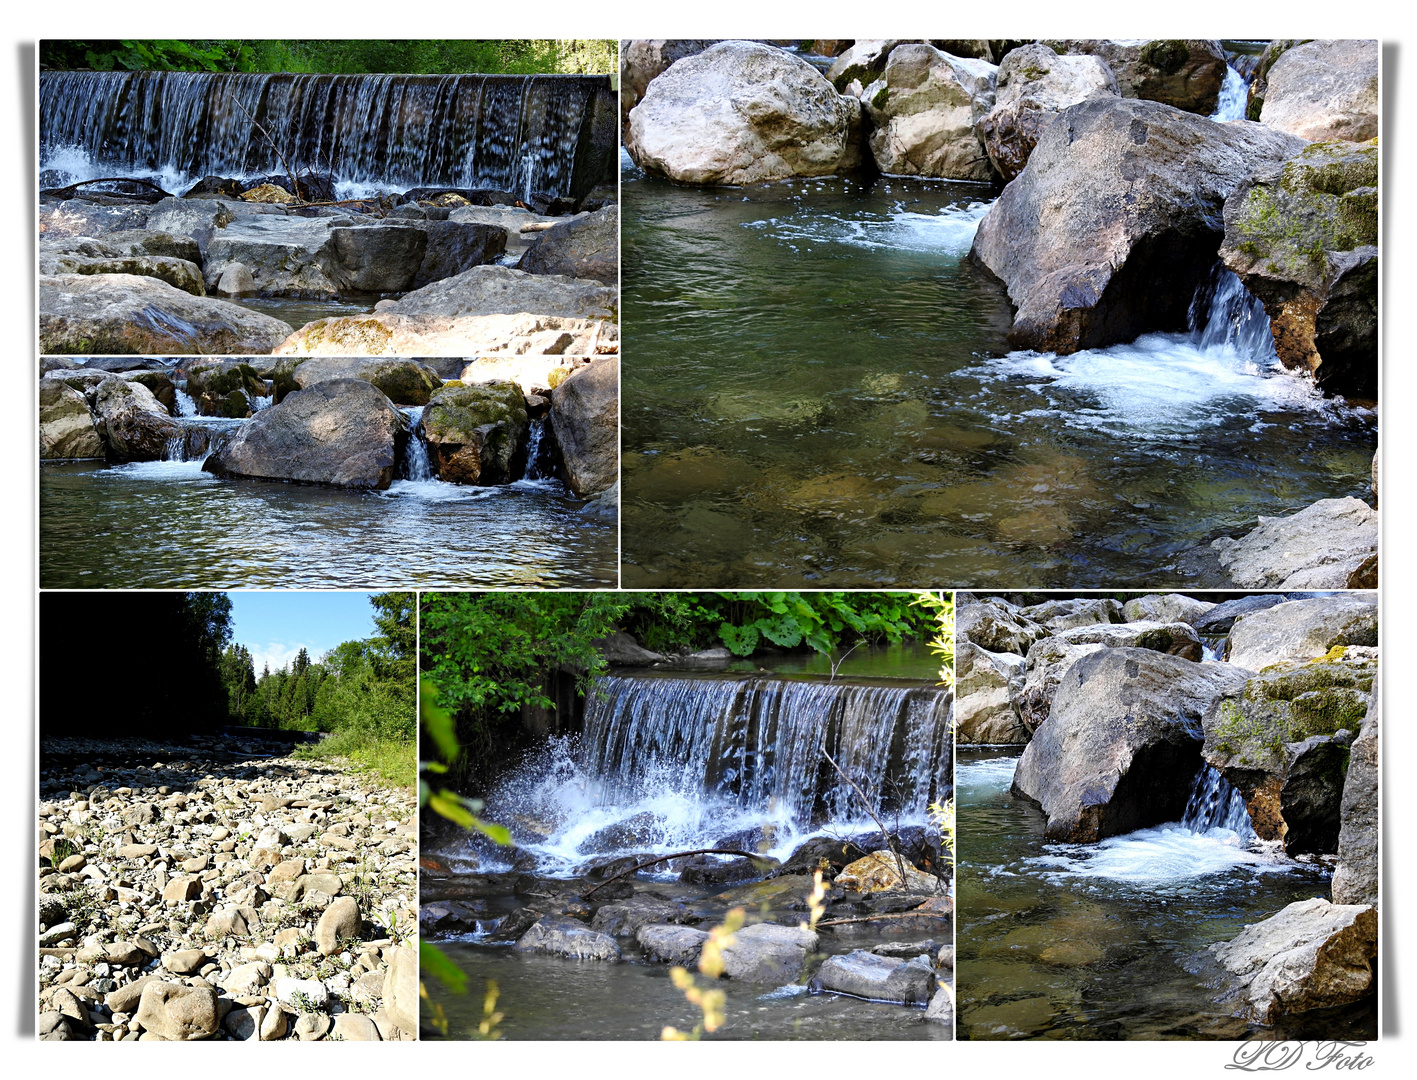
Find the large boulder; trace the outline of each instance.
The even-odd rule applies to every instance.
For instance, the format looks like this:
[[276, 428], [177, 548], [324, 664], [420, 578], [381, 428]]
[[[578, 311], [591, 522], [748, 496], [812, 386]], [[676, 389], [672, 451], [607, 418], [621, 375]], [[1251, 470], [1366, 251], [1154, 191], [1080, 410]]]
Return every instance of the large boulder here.
[[1056, 633], [1082, 626], [1124, 622], [1122, 603], [1112, 599], [1069, 598], [1060, 600], [1050, 600], [1020, 608], [1018, 615], [1039, 624], [1049, 632]]
[[110, 458], [117, 461], [146, 461], [163, 460], [170, 441], [182, 438], [182, 427], [144, 386], [118, 377], [102, 380], [94, 391], [93, 408], [96, 430], [104, 441]]
[[734, 934], [731, 942], [721, 950], [725, 975], [738, 981], [779, 985], [795, 983], [800, 976], [808, 955], [816, 949], [819, 937], [814, 931], [768, 923], [759, 923], [745, 927]]
[[1367, 398], [1377, 397], [1378, 146], [1376, 140], [1367, 143], [1329, 142], [1312, 144], [1286, 163], [1279, 175], [1239, 187], [1224, 204], [1225, 239], [1219, 252], [1226, 265], [1266, 307], [1277, 353], [1288, 368], [1310, 373], [1326, 390]]
[[1027, 670], [1023, 657], [1006, 653], [992, 653], [969, 642], [958, 642], [956, 648], [956, 721], [958, 742], [973, 744], [1024, 744], [1031, 734], [1020, 716], [1017, 700]]
[[1059, 53], [1093, 55], [1105, 61], [1113, 73], [1122, 96], [1155, 101], [1207, 117], [1216, 111], [1228, 64], [1219, 41], [1200, 39], [1159, 39], [1139, 41], [1091, 40], [1044, 41]]
[[1011, 51], [999, 65], [995, 103], [979, 120], [978, 128], [983, 147], [998, 174], [1006, 183], [1022, 172], [1044, 127], [1062, 110], [1090, 98], [1120, 96], [1116, 80], [1106, 62], [1092, 55], [1060, 55], [1042, 44], [1033, 44]]
[[1185, 623], [1195, 627], [1199, 619], [1216, 606], [1213, 602], [1201, 600], [1178, 593], [1154, 593], [1128, 601], [1121, 609], [1127, 622], [1152, 621], [1167, 623]]
[[202, 468], [219, 476], [257, 478], [381, 490], [390, 487], [401, 448], [409, 436], [408, 421], [383, 393], [361, 378], [328, 380], [288, 396], [279, 404], [263, 410], [236, 431], [220, 449], [207, 458]]
[[860, 163], [860, 102], [839, 94], [817, 70], [800, 58], [773, 47], [744, 41], [723, 41], [698, 54], [678, 60], [650, 83], [641, 102], [630, 112], [626, 148], [641, 169], [685, 183], [742, 185], [790, 177], [829, 175], [854, 169]]
[[278, 355], [319, 356], [375, 356], [464, 357], [475, 354], [546, 355], [591, 355], [618, 350], [619, 327], [600, 318], [575, 318], [524, 313], [472, 316], [410, 315], [382, 312], [314, 320], [288, 336], [271, 351]]
[[504, 484], [519, 478], [518, 457], [523, 456], [529, 428], [525, 400], [519, 387], [509, 382], [491, 382], [474, 386], [445, 385], [433, 394], [424, 410], [422, 428], [433, 470], [445, 482], [478, 485]]
[[38, 208], [38, 233], [41, 240], [62, 237], [78, 237], [99, 238], [118, 231], [145, 228], [152, 208], [147, 205], [107, 205], [80, 199], [72, 199]]
[[546, 917], [536, 923], [512, 946], [516, 952], [550, 954], [575, 959], [600, 960], [618, 962], [621, 958], [621, 950], [613, 937], [591, 929], [571, 918]]
[[894, 1002], [909, 1005], [925, 1005], [931, 1001], [936, 989], [936, 974], [927, 957], [919, 956], [907, 961], [900, 958], [881, 956], [859, 949], [844, 955], [832, 955], [822, 965], [810, 986], [815, 992], [829, 991], [874, 1001]]
[[538, 241], [525, 252], [516, 268], [529, 273], [560, 275], [574, 279], [598, 281], [605, 285], [615, 287], [619, 284], [619, 205], [611, 205], [554, 225], [542, 232]]
[[618, 290], [595, 281], [550, 274], [530, 274], [512, 267], [479, 266], [412, 291], [396, 301], [382, 301], [375, 308], [376, 313], [411, 315], [472, 316], [524, 313], [579, 318], [615, 319], [618, 311]]
[[507, 249], [507, 230], [499, 225], [477, 222], [448, 220], [429, 220], [418, 226], [428, 238], [422, 262], [408, 287], [417, 289], [438, 280], [456, 275], [477, 266], [495, 262]]
[[1232, 995], [1242, 1004], [1248, 1017], [1262, 1024], [1272, 1024], [1289, 1014], [1337, 1006], [1360, 1000], [1376, 990], [1377, 909], [1366, 905], [1335, 905], [1320, 897], [1292, 903], [1268, 919], [1249, 925], [1233, 940], [1209, 946], [1216, 959], [1234, 980]]
[[338, 294], [341, 285], [333, 276], [329, 250], [333, 223], [341, 219], [257, 215], [233, 220], [219, 231], [205, 246], [204, 272], [208, 287], [216, 291], [229, 265], [239, 264], [247, 270], [257, 291], [273, 296], [327, 298]]
[[1379, 735], [1380, 697], [1375, 677], [1369, 706], [1358, 737], [1351, 746], [1349, 763], [1342, 794], [1338, 848], [1338, 862], [1331, 881], [1331, 891], [1334, 904], [1379, 904], [1378, 860], [1379, 794]]
[[1379, 88], [1379, 47], [1376, 39], [1359, 40], [1319, 40], [1293, 46], [1277, 57], [1267, 72], [1266, 86], [1259, 118], [1264, 124], [1311, 141], [1338, 139], [1363, 143], [1378, 136]]
[[894, 49], [899, 45], [919, 43], [919, 39], [859, 39], [836, 57], [827, 73], [827, 78], [840, 93], [858, 98], [865, 87], [875, 81], [884, 70]]
[[1200, 616], [1186, 620], [1201, 635], [1228, 635], [1237, 619], [1245, 615], [1264, 610], [1285, 602], [1287, 598], [1284, 594], [1257, 594], [1223, 602], [1212, 606]]
[[1022, 615], [1020, 610], [1000, 598], [988, 597], [982, 600], [961, 601], [956, 612], [956, 640], [966, 640], [991, 652], [1025, 654], [1033, 643], [1048, 635], [1048, 630]]
[[195, 242], [204, 260], [208, 246], [216, 234], [237, 219], [238, 215], [249, 216], [250, 212], [239, 203], [216, 199], [193, 201], [172, 197], [155, 204], [146, 216], [142, 227], [190, 238]]
[[1337, 647], [1359, 646], [1370, 647], [1378, 645], [1378, 607], [1373, 599], [1350, 594], [1291, 601], [1243, 616], [1235, 622], [1226, 646], [1226, 658], [1231, 664], [1255, 671], [1280, 663], [1314, 660], [1325, 656]]
[[133, 354], [144, 355], [269, 353], [289, 335], [290, 327], [282, 321], [226, 301], [196, 296], [151, 277], [117, 273], [96, 275], [64, 274], [40, 278], [40, 350], [56, 354]]
[[347, 358], [316, 358], [304, 361], [295, 366], [291, 376], [297, 388], [302, 389], [331, 379], [348, 378], [364, 379], [375, 386], [396, 405], [424, 406], [443, 382], [430, 367], [413, 359], [381, 358]]
[[1075, 661], [1058, 687], [1048, 719], [1038, 728], [1018, 763], [1012, 793], [1038, 803], [1048, 818], [1045, 833], [1050, 839], [1086, 843], [1182, 817], [1192, 780], [1199, 765], [1203, 736], [1202, 719], [1218, 697], [1242, 689], [1248, 673], [1220, 663], [1197, 663], [1143, 648], [1105, 648]]
[[1358, 498], [1323, 499], [1288, 517], [1259, 517], [1259, 526], [1241, 538], [1218, 537], [1210, 546], [1218, 555], [1219, 565], [1235, 584], [1244, 588], [1277, 588], [1287, 590], [1346, 589], [1367, 560], [1377, 554], [1379, 513]]
[[1350, 747], [1366, 714], [1377, 663], [1371, 649], [1352, 648], [1331, 659], [1274, 666], [1249, 679], [1242, 689], [1218, 699], [1204, 717], [1205, 741], [1204, 756], [1244, 797], [1254, 830], [1261, 839], [1281, 841], [1287, 854], [1329, 854], [1337, 850], [1340, 825], [1340, 806]]
[[1065, 353], [1132, 340], [1142, 332], [1184, 328], [1196, 288], [1209, 277], [1221, 235], [1218, 225], [1225, 200], [1242, 183], [1263, 169], [1273, 170], [1303, 147], [1299, 140], [1254, 123], [1221, 124], [1150, 101], [1096, 97], [1066, 109], [1042, 131], [1027, 168], [1004, 192], [978, 226], [971, 255], [1004, 282], [1017, 309], [1009, 339], [1018, 346]]
[[205, 296], [201, 267], [192, 261], [169, 256], [143, 253], [130, 253], [111, 243], [83, 238], [40, 241], [38, 267], [40, 275], [50, 276], [60, 274], [125, 274], [156, 278], [195, 296]]
[[1047, 637], [1033, 644], [1029, 649], [1026, 661], [1028, 673], [1016, 699], [1019, 715], [1028, 737], [1048, 718], [1057, 688], [1068, 668], [1079, 659], [1107, 647], [1101, 642], [1076, 643], [1055, 637]]
[[383, 224], [357, 227], [335, 227], [331, 229], [328, 253], [331, 275], [342, 288], [362, 292], [401, 292], [411, 287], [424, 264], [430, 233], [424, 229], [402, 225]]
[[978, 181], [992, 180], [993, 169], [975, 128], [978, 121], [994, 105], [997, 68], [985, 61], [952, 56], [925, 44], [905, 44], [893, 49], [881, 74], [862, 91], [861, 98], [870, 126], [868, 144], [882, 173]]
[[650, 82], [665, 71], [676, 61], [703, 51], [716, 43], [718, 39], [636, 39], [623, 42], [620, 53], [621, 78], [620, 83], [620, 101], [622, 126], [628, 123], [629, 113], [641, 100]]
[[104, 442], [95, 427], [94, 419], [83, 394], [58, 380], [46, 379], [41, 381], [39, 395], [39, 455], [42, 460], [97, 458], [104, 457]]
[[562, 456], [568, 484], [578, 497], [584, 498], [608, 488], [618, 480], [619, 396], [619, 357], [598, 357], [563, 381], [553, 390], [550, 418]]
[[[501, 205], [487, 206], [462, 206], [451, 211], [447, 220], [455, 224], [471, 224], [484, 225], [501, 232], [504, 254], [509, 257], [519, 257], [540, 238], [538, 232], [533, 230], [523, 233], [522, 228], [528, 225], [551, 226], [565, 219], [557, 216], [539, 215], [525, 208]], [[432, 240], [430, 236], [430, 251], [432, 247]]]
[[1148, 649], [1197, 661], [1202, 659], [1203, 652], [1200, 640], [1193, 628], [1182, 622], [1165, 623], [1146, 621], [1136, 621], [1120, 624], [1098, 624], [1073, 628], [1056, 634], [1054, 640], [1067, 645], [1100, 644], [1109, 648], [1126, 647]]

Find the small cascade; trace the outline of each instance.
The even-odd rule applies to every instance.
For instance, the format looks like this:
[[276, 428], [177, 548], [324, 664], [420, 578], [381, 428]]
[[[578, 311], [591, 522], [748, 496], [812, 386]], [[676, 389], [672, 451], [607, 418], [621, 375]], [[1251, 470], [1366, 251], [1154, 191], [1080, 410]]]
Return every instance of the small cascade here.
[[1269, 318], [1262, 304], [1246, 288], [1237, 275], [1218, 264], [1209, 281], [1198, 290], [1190, 308], [1189, 318], [1191, 338], [1203, 352], [1227, 347], [1240, 357], [1263, 367], [1268, 367], [1278, 362]]
[[175, 394], [178, 417], [194, 417], [199, 415], [197, 403], [187, 392], [184, 384], [175, 388]]
[[583, 766], [603, 783], [611, 797], [632, 797], [657, 785], [698, 796], [707, 792], [747, 810], [767, 812], [798, 828], [864, 818], [859, 797], [826, 760], [825, 750], [874, 801], [873, 811], [922, 821], [930, 803], [947, 798], [952, 790], [952, 694], [929, 685], [876, 685], [767, 677], [611, 676], [601, 678], [587, 702]]
[[165, 443], [162, 461], [187, 461], [187, 439], [185, 428], [182, 433], [171, 437]]
[[267, 393], [262, 396], [255, 396], [249, 395], [253, 414], [272, 407], [275, 403], [274, 379], [267, 379], [263, 381]]
[[534, 161], [537, 190], [565, 197], [596, 182], [600, 177], [574, 177], [580, 150], [605, 134], [596, 125], [597, 98], [610, 95], [608, 76], [552, 75], [351, 75], [120, 71], [104, 72], [44, 71], [40, 79], [41, 169], [55, 169], [67, 183], [104, 176], [148, 174], [178, 186], [206, 175], [253, 177], [285, 171], [262, 128], [296, 167], [334, 174], [348, 191], [358, 187], [448, 186], [516, 191], [519, 178], [530, 188]]
[[1245, 119], [1248, 94], [1248, 80], [1232, 66], [1227, 66], [1224, 81], [1220, 92], [1216, 112], [1209, 117], [1215, 122], [1226, 122]]
[[401, 410], [410, 422], [411, 433], [406, 442], [398, 473], [402, 478], [416, 482], [430, 481], [433, 477], [427, 447], [422, 434], [421, 425], [423, 409], [417, 406], [402, 407]]
[[531, 421], [528, 437], [526, 469], [524, 479], [530, 480], [545, 479], [538, 463], [547, 422], [546, 418]]
[[1239, 791], [1232, 785], [1212, 766], [1206, 764], [1196, 776], [1183, 818], [1182, 824], [1193, 833], [1204, 833], [1212, 829], [1224, 829], [1234, 833], [1246, 842], [1254, 841], [1256, 837], [1252, 827], [1248, 808]]

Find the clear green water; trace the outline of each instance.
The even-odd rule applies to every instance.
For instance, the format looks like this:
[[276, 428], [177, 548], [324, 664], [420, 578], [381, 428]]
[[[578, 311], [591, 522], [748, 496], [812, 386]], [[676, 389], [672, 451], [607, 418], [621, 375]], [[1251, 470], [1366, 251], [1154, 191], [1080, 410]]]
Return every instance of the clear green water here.
[[1377, 425], [1373, 412], [1319, 399], [1305, 383], [1225, 350], [1201, 351], [1180, 335], [1150, 335], [1132, 345], [1062, 358], [1010, 352], [1005, 336], [1012, 315], [1002, 287], [964, 259], [992, 190], [975, 184], [834, 178], [733, 189], [688, 188], [646, 178], [631, 166], [623, 175], [623, 571], [625, 587], [1121, 586], [1165, 584], [1175, 555], [1222, 534], [1240, 534], [1259, 516], [1291, 513], [1321, 498], [1366, 494]]
[[216, 478], [194, 461], [142, 463], [111, 467], [95, 462], [44, 465], [40, 471], [40, 579], [42, 588], [510, 588], [613, 587], [616, 580], [616, 530], [613, 523], [577, 513], [582, 505], [557, 481], [524, 481], [498, 488], [473, 488], [436, 482], [397, 481], [387, 492], [355, 492], [315, 486]]
[[1248, 859], [1214, 838], [1195, 837], [1178, 829], [1143, 830], [1105, 845], [1063, 845], [1043, 841], [1044, 816], [1036, 807], [1008, 793], [1018, 751], [960, 749], [956, 773], [958, 848], [957, 936], [958, 1032], [962, 1039], [1242, 1039], [1261, 1035], [1286, 1039], [1375, 1039], [1375, 1000], [1306, 1014], [1278, 1029], [1261, 1029], [1233, 1016], [1212, 981], [1220, 974], [1204, 952], [1209, 944], [1234, 938], [1246, 925], [1273, 914], [1292, 902], [1328, 894], [1328, 873], [1320, 867], [1282, 859]]

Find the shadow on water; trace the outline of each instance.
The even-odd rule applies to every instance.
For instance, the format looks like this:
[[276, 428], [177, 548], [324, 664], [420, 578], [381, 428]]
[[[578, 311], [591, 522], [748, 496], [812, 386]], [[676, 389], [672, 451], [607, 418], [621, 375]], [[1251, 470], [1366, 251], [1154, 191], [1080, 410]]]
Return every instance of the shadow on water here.
[[947, 579], [1015, 586], [1157, 584], [1157, 570], [1190, 547], [1252, 527], [1257, 514], [1289, 514], [1320, 498], [1366, 496], [1377, 422], [1373, 411], [1329, 398], [1223, 335], [1151, 334], [1131, 344], [1064, 357], [1009, 350], [1010, 306], [1001, 286], [965, 258], [993, 193], [988, 186], [882, 178], [868, 184], [844, 177], [803, 180], [739, 189], [693, 189], [645, 178], [631, 167], [623, 176], [625, 348], [637, 358], [623, 377], [626, 586], [928, 586]]
[[1373, 999], [1342, 1008], [1307, 1013], [1279, 1028], [1260, 1028], [1232, 1015], [1232, 1008], [1220, 1002], [1220, 969], [1208, 959], [1207, 945], [1234, 938], [1243, 928], [1297, 901], [1328, 894], [1329, 871], [1318, 863], [1298, 862], [1251, 847], [1222, 827], [1196, 833], [1176, 822], [1090, 845], [1045, 842], [1042, 811], [1009, 793], [1019, 750], [960, 748], [957, 775], [959, 846], [958, 935], [959, 1037], [966, 1039], [1240, 1039], [1261, 1037], [1371, 1040], [1377, 1036]]

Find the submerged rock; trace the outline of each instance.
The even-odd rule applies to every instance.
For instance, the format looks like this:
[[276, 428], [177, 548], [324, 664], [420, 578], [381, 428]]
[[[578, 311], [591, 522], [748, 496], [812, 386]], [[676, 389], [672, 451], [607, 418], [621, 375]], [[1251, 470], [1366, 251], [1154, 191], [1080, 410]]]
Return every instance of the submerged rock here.
[[545, 917], [532, 926], [517, 942], [513, 949], [519, 952], [545, 953], [570, 958], [618, 962], [621, 958], [620, 948], [613, 938], [606, 934], [592, 930], [584, 924], [570, 918]]
[[1278, 166], [1303, 147], [1299, 140], [1253, 123], [1221, 124], [1150, 101], [1098, 98], [1069, 107], [1042, 131], [1026, 169], [990, 209], [977, 230], [971, 255], [1003, 281], [1017, 310], [1009, 340], [1017, 346], [1065, 354], [1135, 339], [1142, 332], [1185, 328], [1192, 296], [1212, 270], [1224, 200], [1255, 173]]
[[1246, 927], [1235, 939], [1210, 946], [1212, 953], [1234, 980], [1232, 995], [1242, 1002], [1248, 1015], [1261, 1024], [1273, 1024], [1285, 1015], [1346, 1004], [1364, 998], [1374, 991], [1378, 920], [1376, 908], [1364, 905], [1334, 905], [1319, 897], [1290, 904], [1274, 916]]
[[1046, 837], [1084, 844], [1166, 821], [1181, 819], [1203, 742], [1202, 718], [1220, 695], [1241, 690], [1248, 674], [1223, 664], [1194, 662], [1141, 648], [1107, 648], [1083, 657], [1069, 667], [1054, 697], [1049, 718], [1038, 728], [1019, 761], [1011, 791], [1038, 804], [1047, 816]]
[[75, 355], [112, 353], [145, 355], [270, 353], [289, 333], [289, 326], [279, 320], [219, 299], [197, 297], [155, 278], [119, 273], [95, 275], [64, 274], [40, 278], [40, 347], [43, 352]]
[[562, 456], [568, 484], [578, 497], [585, 498], [608, 488], [619, 479], [619, 357], [598, 357], [559, 383], [552, 391], [550, 419]]
[[442, 479], [451, 483], [487, 485], [508, 483], [519, 477], [518, 458], [522, 457], [529, 428], [525, 402], [520, 388], [509, 382], [492, 382], [473, 386], [445, 385], [433, 394], [424, 410], [422, 428], [433, 470]]
[[1221, 537], [1211, 544], [1222, 568], [1235, 584], [1245, 588], [1314, 589], [1342, 589], [1352, 587], [1351, 580], [1377, 552], [1379, 513], [1357, 498], [1322, 499], [1297, 513], [1284, 517], [1259, 517], [1259, 526], [1239, 539]]
[[911, 960], [881, 956], [861, 950], [854, 950], [848, 954], [831, 956], [822, 965], [811, 984], [813, 990], [836, 992], [870, 1000], [892, 1002], [909, 1005], [924, 1005], [930, 1002], [936, 992], [936, 974], [927, 957], [919, 956]]
[[980, 181], [993, 179], [993, 168], [975, 129], [978, 121], [994, 104], [997, 69], [986, 61], [952, 56], [925, 44], [906, 44], [893, 49], [880, 76], [863, 89], [861, 99], [871, 129], [867, 143], [882, 173]]
[[999, 65], [995, 103], [977, 122], [983, 147], [998, 174], [1006, 183], [1022, 172], [1044, 127], [1063, 109], [1090, 98], [1121, 96], [1116, 80], [1106, 62], [1092, 55], [1060, 55], [1042, 44], [1031, 44], [1009, 52]]
[[1376, 646], [1378, 642], [1378, 613], [1376, 598], [1359, 595], [1340, 595], [1288, 602], [1243, 616], [1236, 621], [1227, 642], [1226, 660], [1237, 666], [1257, 672], [1277, 663], [1319, 659], [1338, 646]]
[[1379, 85], [1379, 42], [1370, 40], [1322, 40], [1293, 45], [1276, 58], [1267, 73], [1263, 102], [1258, 119], [1267, 125], [1311, 141], [1339, 139], [1361, 143], [1378, 136]]
[[854, 98], [841, 96], [815, 68], [796, 56], [769, 46], [738, 40], [720, 42], [701, 53], [680, 59], [650, 83], [642, 99], [630, 112], [626, 149], [642, 169], [683, 183], [742, 185], [790, 177], [828, 175], [853, 169], [860, 163], [861, 105]]
[[1312, 144], [1286, 163], [1277, 177], [1264, 177], [1241, 187], [1227, 199], [1224, 212], [1225, 236], [1220, 252], [1225, 264], [1266, 307], [1278, 356], [1288, 368], [1313, 374], [1319, 385], [1328, 391], [1366, 398], [1377, 397], [1378, 148], [1375, 140], [1367, 143], [1328, 142]]
[[407, 420], [379, 390], [361, 379], [334, 379], [289, 395], [279, 404], [262, 411], [236, 431], [222, 447], [206, 459], [203, 470], [221, 476], [293, 481], [354, 488], [385, 489], [392, 483], [400, 449], [409, 436]]

